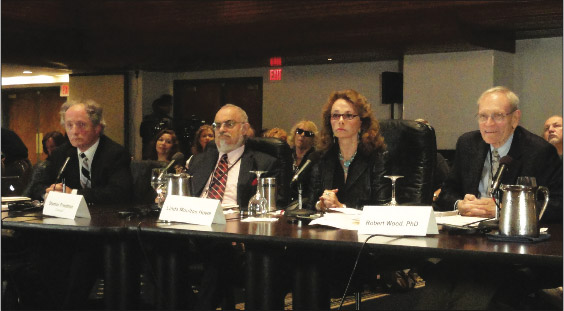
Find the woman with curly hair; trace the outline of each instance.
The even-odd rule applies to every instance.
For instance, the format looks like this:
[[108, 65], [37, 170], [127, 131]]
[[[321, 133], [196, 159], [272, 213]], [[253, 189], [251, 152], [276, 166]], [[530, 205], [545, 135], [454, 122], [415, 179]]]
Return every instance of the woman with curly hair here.
[[360, 209], [365, 205], [375, 205], [382, 204], [388, 201], [391, 189], [389, 180], [384, 178], [387, 165], [387, 155], [385, 142], [380, 133], [379, 123], [373, 115], [369, 104], [364, 96], [353, 90], [345, 90], [332, 93], [328, 101], [323, 108], [322, 113], [323, 124], [317, 148], [320, 158], [312, 169], [309, 193], [309, 206], [323, 212], [329, 208], [347, 207]]

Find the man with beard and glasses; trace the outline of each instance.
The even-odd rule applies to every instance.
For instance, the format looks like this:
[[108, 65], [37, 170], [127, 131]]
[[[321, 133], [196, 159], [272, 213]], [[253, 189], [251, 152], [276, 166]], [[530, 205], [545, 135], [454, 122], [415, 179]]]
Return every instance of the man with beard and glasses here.
[[[280, 181], [282, 163], [275, 157], [248, 147], [246, 141], [250, 125], [245, 111], [239, 107], [231, 104], [226, 104], [217, 112], [213, 125], [215, 137], [214, 143], [210, 142], [204, 152], [198, 154], [193, 157], [188, 172], [192, 177], [192, 183], [195, 196], [220, 200], [223, 205], [237, 204], [242, 208], [246, 208], [250, 199], [256, 192], [256, 176], [249, 171], [267, 171], [260, 177], [274, 177]], [[237, 280], [242, 280], [243, 262], [243, 248], [241, 244], [218, 241], [196, 241], [194, 252], [201, 256], [204, 267], [201, 286], [198, 294], [199, 300], [199, 309], [214, 309], [221, 304], [223, 308], [234, 309], [233, 300], [225, 302], [225, 298], [232, 299], [231, 290]]]

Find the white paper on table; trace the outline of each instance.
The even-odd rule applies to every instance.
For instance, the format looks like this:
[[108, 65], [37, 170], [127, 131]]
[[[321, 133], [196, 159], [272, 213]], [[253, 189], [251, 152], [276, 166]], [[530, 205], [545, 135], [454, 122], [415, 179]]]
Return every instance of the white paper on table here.
[[1, 202], [4, 203], [16, 202], [25, 201], [31, 201], [31, 198], [27, 197], [17, 196], [13, 196], [15, 197], [1, 197]]
[[274, 222], [278, 221], [279, 218], [273, 218], [253, 217], [249, 217], [241, 220], [241, 222]]
[[360, 210], [352, 208], [348, 208], [344, 207], [346, 208], [329, 208], [329, 210], [342, 213], [344, 214], [353, 215], [360, 215], [362, 214], [362, 210]]
[[312, 220], [308, 225], [323, 225], [341, 229], [352, 230], [358, 230], [360, 218], [360, 214], [352, 215], [344, 213], [326, 213], [324, 216], [317, 219]]
[[438, 225], [447, 224], [447, 225], [464, 226], [471, 223], [475, 223], [476, 227], [478, 225], [480, 221], [488, 219], [489, 218], [478, 217], [474, 217], [457, 215], [454, 215], [450, 216], [442, 216], [436, 217], [436, 221]]

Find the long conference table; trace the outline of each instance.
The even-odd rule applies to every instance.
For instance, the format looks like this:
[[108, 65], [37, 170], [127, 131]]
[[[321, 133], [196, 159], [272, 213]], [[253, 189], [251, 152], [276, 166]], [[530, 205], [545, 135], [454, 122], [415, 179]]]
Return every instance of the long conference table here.
[[[328, 254], [335, 251], [356, 255], [367, 238], [355, 231], [319, 226], [314, 226], [282, 216], [276, 222], [241, 222], [238, 217], [227, 217], [227, 224], [206, 226], [169, 222], [160, 222], [157, 215], [143, 212], [143, 207], [117, 206], [90, 206], [91, 219], [77, 218], [72, 220], [43, 216], [41, 211], [25, 212], [14, 212], [2, 211], [2, 229], [9, 229], [34, 234], [82, 235], [102, 241], [104, 264], [104, 302], [107, 309], [136, 309], [139, 305], [140, 298], [139, 273], [143, 255], [140, 249], [152, 248], [155, 257], [158, 293], [155, 307], [159, 309], [180, 309], [179, 301], [184, 295], [183, 281], [177, 270], [184, 265], [182, 254], [189, 240], [199, 243], [244, 243], [245, 264], [244, 279], [245, 309], [284, 309], [284, 301], [280, 294], [280, 275], [278, 267], [285, 266], [283, 278], [291, 278], [293, 309], [329, 309], [328, 293], [321, 268], [316, 269]], [[446, 258], [464, 263], [519, 264], [552, 268], [562, 273], [562, 224], [547, 225], [550, 239], [537, 243], [496, 242], [489, 240], [484, 234], [468, 235], [458, 235], [442, 232], [424, 237], [403, 237], [375, 236], [365, 246], [364, 251], [416, 260], [422, 258]], [[337, 269], [349, 272], [353, 266], [343, 265]]]

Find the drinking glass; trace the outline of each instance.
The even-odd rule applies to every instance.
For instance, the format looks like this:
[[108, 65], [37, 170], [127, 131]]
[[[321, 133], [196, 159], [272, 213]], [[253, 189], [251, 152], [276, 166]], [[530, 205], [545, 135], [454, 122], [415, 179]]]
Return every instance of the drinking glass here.
[[395, 190], [396, 180], [400, 178], [402, 178], [405, 176], [393, 175], [386, 175], [383, 177], [391, 179], [392, 185], [392, 197], [390, 202], [383, 205], [390, 206], [395, 206], [399, 205], [396, 200]]
[[152, 188], [156, 191], [158, 200], [157, 203], [158, 207], [161, 208], [164, 202], [165, 188], [164, 190], [165, 183], [165, 179], [164, 168], [153, 168], [151, 174], [151, 184]]
[[536, 179], [535, 177], [527, 176], [519, 176], [517, 179], [517, 183], [518, 185], [529, 186], [534, 188], [537, 187]]
[[267, 171], [249, 171], [256, 175], [257, 183], [257, 191], [255, 195], [249, 200], [248, 209], [247, 213], [249, 217], [259, 214], [262, 216], [265, 216], [267, 212], [267, 201], [265, 197], [261, 194], [260, 179], [261, 174], [265, 173]]

